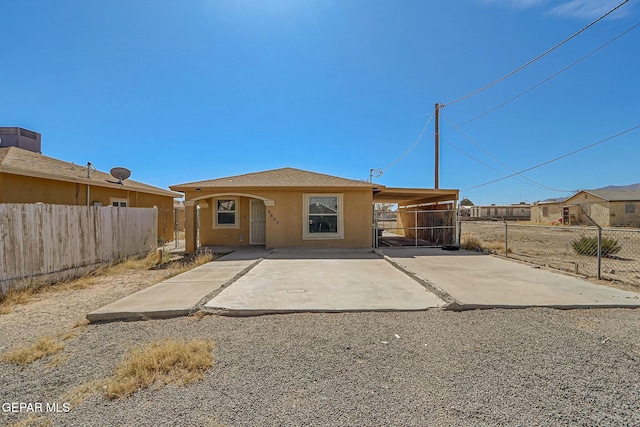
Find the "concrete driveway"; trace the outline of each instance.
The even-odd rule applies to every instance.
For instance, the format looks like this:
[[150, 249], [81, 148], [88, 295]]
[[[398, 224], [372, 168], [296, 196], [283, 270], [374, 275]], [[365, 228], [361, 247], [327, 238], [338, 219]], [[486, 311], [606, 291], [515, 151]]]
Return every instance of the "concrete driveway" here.
[[593, 284], [576, 277], [550, 271], [531, 265], [470, 251], [445, 251], [435, 248], [388, 248], [380, 251], [387, 260], [428, 285], [441, 292], [445, 298], [452, 302], [447, 308], [452, 309], [545, 307], [564, 308], [640, 307], [640, 294], [621, 290], [609, 286]]
[[271, 313], [367, 311], [406, 311], [439, 308], [458, 310], [482, 308], [520, 308], [538, 306], [564, 308], [624, 307], [640, 307], [640, 294], [587, 282], [577, 278], [490, 256], [466, 251], [453, 252], [430, 248], [400, 248], [384, 249], [375, 253], [370, 250], [311, 250], [307, 249], [267, 251], [263, 249], [247, 247], [110, 304], [86, 315], [92, 321], [157, 318], [181, 316], [201, 309], [227, 315], [257, 315]]
[[234, 283], [205, 304], [204, 308], [210, 310], [221, 310], [226, 313], [238, 315], [296, 312], [394, 311], [423, 310], [442, 306], [446, 303], [419, 283], [371, 251], [341, 250], [279, 250], [272, 253]]

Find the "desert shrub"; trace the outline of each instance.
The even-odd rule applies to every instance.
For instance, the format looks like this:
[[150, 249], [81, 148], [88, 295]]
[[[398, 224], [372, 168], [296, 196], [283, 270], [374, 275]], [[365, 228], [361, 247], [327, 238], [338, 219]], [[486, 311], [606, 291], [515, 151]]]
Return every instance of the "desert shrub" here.
[[[598, 250], [598, 241], [597, 237], [590, 237], [584, 236], [579, 239], [572, 242], [572, 247], [577, 254], [595, 256], [597, 256]], [[621, 250], [622, 246], [618, 244], [618, 241], [612, 238], [603, 237], [601, 243], [601, 255], [606, 257], [617, 253]]]

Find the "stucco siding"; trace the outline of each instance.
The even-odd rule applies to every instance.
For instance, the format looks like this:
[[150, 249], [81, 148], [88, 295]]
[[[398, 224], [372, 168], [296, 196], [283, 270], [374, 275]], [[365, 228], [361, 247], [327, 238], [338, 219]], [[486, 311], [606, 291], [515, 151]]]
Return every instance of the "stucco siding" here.
[[[258, 188], [231, 188], [208, 191], [206, 195], [198, 192], [187, 192], [186, 199], [198, 198], [200, 205], [200, 245], [250, 245], [250, 200], [257, 197], [273, 201], [272, 205], [266, 206], [266, 244], [267, 248], [282, 247], [342, 247], [357, 248], [372, 247], [372, 210], [373, 196], [369, 187], [361, 190], [331, 188], [289, 189], [266, 190]], [[339, 239], [304, 239], [303, 234], [304, 194], [342, 194], [344, 237]], [[215, 199], [237, 197], [239, 202], [238, 221], [238, 228], [214, 228], [214, 217], [217, 207]], [[206, 202], [206, 207], [202, 207], [202, 202]]]
[[[40, 202], [46, 204], [87, 206], [87, 184], [51, 180], [5, 173], [0, 175], [0, 203], [35, 203]], [[173, 240], [174, 229], [173, 210], [173, 198], [169, 197], [139, 192], [127, 189], [117, 189], [95, 186], [91, 185], [89, 189], [89, 205], [92, 206], [96, 203], [110, 207], [112, 198], [127, 200], [127, 207], [158, 207], [158, 237], [166, 241]]]

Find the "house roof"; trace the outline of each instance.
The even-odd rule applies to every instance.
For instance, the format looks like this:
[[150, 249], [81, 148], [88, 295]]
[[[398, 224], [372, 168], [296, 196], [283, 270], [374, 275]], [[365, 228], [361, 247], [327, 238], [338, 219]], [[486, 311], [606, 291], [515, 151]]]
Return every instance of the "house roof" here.
[[104, 187], [129, 190], [175, 198], [183, 195], [132, 180], [128, 179], [119, 184], [115, 178], [108, 173], [92, 170], [88, 173], [87, 167], [59, 160], [16, 147], [1, 147], [0, 152], [0, 173], [6, 173], [60, 181], [81, 183]]
[[197, 188], [244, 187], [344, 187], [363, 188], [384, 187], [377, 184], [349, 179], [287, 167], [278, 169], [264, 171], [209, 180], [173, 185], [169, 187], [175, 191], [179, 191], [192, 190]]
[[617, 201], [621, 202], [626, 201], [640, 201], [640, 191], [630, 190], [582, 190], [582, 191], [568, 199], [567, 198], [567, 202], [582, 193], [588, 193], [609, 202], [613, 202]]

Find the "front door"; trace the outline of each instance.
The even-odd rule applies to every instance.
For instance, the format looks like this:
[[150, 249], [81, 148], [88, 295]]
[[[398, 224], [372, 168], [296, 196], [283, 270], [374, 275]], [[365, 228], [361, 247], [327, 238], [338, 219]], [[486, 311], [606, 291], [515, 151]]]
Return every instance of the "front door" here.
[[250, 244], [266, 244], [266, 208], [264, 202], [261, 200], [252, 199], [250, 202]]

